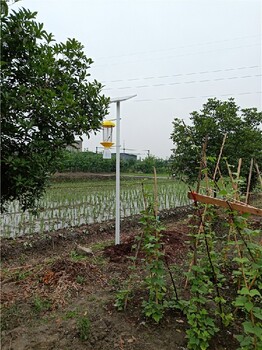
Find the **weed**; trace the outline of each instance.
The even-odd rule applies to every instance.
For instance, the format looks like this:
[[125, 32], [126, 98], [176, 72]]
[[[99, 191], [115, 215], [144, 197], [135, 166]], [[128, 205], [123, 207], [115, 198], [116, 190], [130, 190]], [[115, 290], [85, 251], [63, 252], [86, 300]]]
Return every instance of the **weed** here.
[[79, 275], [77, 275], [76, 280], [77, 283], [82, 285], [85, 284], [86, 280], [87, 279], [83, 276]]
[[19, 257], [19, 261], [21, 265], [25, 264], [26, 261], [28, 257], [27, 258], [27, 254], [26, 256], [23, 252]]
[[49, 300], [36, 296], [33, 301], [33, 308], [36, 313], [41, 313], [41, 312], [50, 310], [51, 306], [51, 304]]
[[107, 259], [106, 259], [102, 256], [95, 256], [97, 257], [93, 258], [96, 265], [101, 267], [105, 265], [107, 263]]
[[87, 299], [89, 301], [93, 301], [91, 302], [97, 301], [97, 296], [90, 294]]
[[114, 242], [111, 240], [107, 241], [101, 242], [96, 243], [91, 246], [91, 250], [94, 252], [100, 251], [104, 249], [106, 247], [113, 244]]
[[32, 314], [30, 307], [30, 306], [20, 301], [17, 301], [13, 304], [9, 306], [5, 306], [1, 305], [1, 311], [0, 309], [1, 319], [1, 330], [11, 330], [17, 327], [21, 326], [25, 326], [31, 318], [31, 316], [37, 316], [38, 318], [38, 314]]
[[77, 317], [78, 313], [76, 310], [73, 310], [66, 312], [65, 316], [63, 318], [67, 320], [68, 319], [78, 318]]
[[18, 271], [16, 274], [16, 280], [20, 280], [18, 281], [24, 280], [29, 276], [33, 274], [33, 272], [31, 271], [27, 271], [21, 272], [23, 271]]
[[121, 311], [125, 309], [125, 304], [126, 306], [127, 301], [130, 296], [131, 293], [129, 289], [122, 289], [117, 292], [114, 306], [116, 307], [118, 311]]
[[119, 279], [115, 278], [111, 278], [109, 281], [109, 285], [116, 288], [119, 287], [120, 283]]
[[1, 307], [1, 331], [3, 331], [13, 327], [13, 325], [14, 321], [18, 321], [19, 317], [20, 319], [21, 312], [19, 309], [18, 304], [15, 303], [9, 307]]
[[78, 253], [74, 250], [73, 249], [70, 253], [70, 258], [74, 261], [78, 261], [86, 259], [86, 256], [82, 255]]
[[90, 331], [91, 323], [88, 317], [86, 316], [81, 316], [83, 317], [79, 317], [77, 323], [77, 327], [79, 334], [80, 339], [85, 341], [86, 340], [88, 339], [90, 335]]

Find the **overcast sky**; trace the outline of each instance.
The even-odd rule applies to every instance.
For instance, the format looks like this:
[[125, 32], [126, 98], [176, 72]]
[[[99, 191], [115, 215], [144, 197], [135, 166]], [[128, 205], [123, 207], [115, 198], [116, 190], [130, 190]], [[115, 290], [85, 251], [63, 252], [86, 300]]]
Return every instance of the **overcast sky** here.
[[[121, 145], [127, 149], [135, 149], [129, 153], [146, 153], [145, 150], [158, 157], [165, 158], [171, 155], [172, 144], [170, 137], [174, 117], [183, 118], [188, 124], [190, 112], [199, 110], [209, 97], [216, 97], [223, 100], [233, 97], [242, 108], [256, 107], [261, 111], [261, 34], [262, 0], [254, 0], [108, 0], [22, 0], [11, 8], [24, 7], [38, 12], [37, 21], [43, 22], [47, 31], [53, 33], [57, 41], [64, 41], [68, 38], [76, 38], [84, 45], [86, 54], [94, 60], [90, 73], [92, 78], [102, 82], [104, 86], [104, 94], [112, 98], [136, 94], [135, 98], [121, 103]], [[94, 152], [100, 146], [101, 134], [84, 141], [84, 147]], [[115, 104], [111, 105], [109, 119], [115, 119]]]

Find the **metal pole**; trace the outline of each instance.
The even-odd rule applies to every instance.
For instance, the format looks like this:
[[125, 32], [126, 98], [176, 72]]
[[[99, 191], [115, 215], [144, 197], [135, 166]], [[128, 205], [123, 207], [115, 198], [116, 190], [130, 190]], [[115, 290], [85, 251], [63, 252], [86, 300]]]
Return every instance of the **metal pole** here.
[[116, 103], [116, 109], [117, 107], [116, 114], [116, 206], [115, 225], [115, 245], [120, 244], [120, 146], [120, 103], [121, 101], [125, 101], [136, 96], [137, 95], [130, 95], [132, 96], [128, 96], [119, 98], [110, 99], [110, 103]]
[[116, 106], [117, 111], [116, 112], [116, 206], [115, 225], [115, 245], [120, 244], [120, 101], [117, 101]]

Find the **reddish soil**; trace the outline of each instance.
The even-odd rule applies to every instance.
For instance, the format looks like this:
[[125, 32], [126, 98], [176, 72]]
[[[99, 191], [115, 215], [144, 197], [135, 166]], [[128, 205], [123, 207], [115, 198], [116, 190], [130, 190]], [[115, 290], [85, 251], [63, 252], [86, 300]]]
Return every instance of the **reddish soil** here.
[[[54, 232], [42, 237], [22, 238], [18, 240], [2, 240], [2, 271], [1, 275], [2, 289], [1, 297], [2, 315], [2, 350], [25, 350], [29, 349], [42, 350], [82, 350], [110, 350], [114, 349], [125, 350], [186, 350], [187, 341], [185, 337], [186, 319], [178, 312], [170, 312], [158, 325], [144, 318], [141, 312], [140, 302], [144, 292], [138, 289], [134, 299], [125, 312], [118, 312], [114, 306], [116, 291], [122, 288], [124, 282], [129, 276], [130, 256], [135, 254], [132, 248], [135, 242], [135, 235], [141, 234], [141, 228], [135, 223], [122, 223], [121, 245], [114, 246], [114, 230], [113, 223], [85, 226]], [[176, 274], [181, 277], [187, 253], [190, 246], [186, 244], [188, 229], [187, 219], [178, 220], [173, 217], [164, 221], [166, 229], [162, 232], [166, 259], [169, 266], [176, 266]], [[236, 350], [237, 345], [230, 331], [218, 334], [212, 345], [212, 350]], [[77, 255], [76, 248], [77, 244], [90, 248], [93, 252], [86, 256]], [[81, 339], [80, 323], [89, 318], [90, 324], [86, 333], [86, 339]]]

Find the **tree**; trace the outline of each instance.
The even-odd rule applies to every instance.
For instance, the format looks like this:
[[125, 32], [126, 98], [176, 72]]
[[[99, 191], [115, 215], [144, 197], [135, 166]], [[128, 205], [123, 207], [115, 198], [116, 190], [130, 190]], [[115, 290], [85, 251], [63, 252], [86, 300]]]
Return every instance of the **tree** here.
[[[258, 112], [256, 108], [240, 109], [232, 97], [227, 101], [220, 101], [214, 98], [203, 105], [203, 109], [199, 112], [195, 111], [190, 114], [191, 125], [186, 125], [181, 119], [175, 118], [173, 124], [174, 129], [171, 135], [175, 148], [173, 149], [172, 162], [172, 168], [174, 173], [186, 176], [187, 180], [193, 183], [197, 178], [201, 159], [202, 147], [207, 139], [207, 145], [206, 152], [208, 159], [207, 163], [210, 175], [214, 173], [215, 162], [211, 160], [218, 157], [224, 136], [227, 132], [227, 136], [223, 152], [223, 156], [227, 158], [228, 163], [233, 167], [233, 172], [237, 170], [238, 158], [242, 158], [241, 176], [248, 177], [251, 158], [255, 159], [257, 163], [262, 162], [262, 135], [261, 131], [262, 113]], [[224, 161], [221, 161], [221, 170], [224, 175], [229, 175]]]
[[64, 43], [56, 43], [52, 34], [48, 34], [44, 29], [42, 24], [35, 21], [37, 13], [23, 8], [7, 14], [6, 8], [2, 11], [1, 64], [1, 136], [2, 140], [1, 159], [1, 211], [10, 200], [19, 200], [23, 209], [34, 208], [37, 199], [41, 197], [47, 184], [50, 174], [55, 171], [62, 150], [74, 142], [74, 136], [90, 135], [90, 131], [97, 131], [100, 127], [102, 119], [107, 113], [109, 99], [101, 94], [102, 85], [98, 81], [88, 82], [88, 73], [92, 60], [86, 57], [81, 43], [74, 39], [69, 39]]

